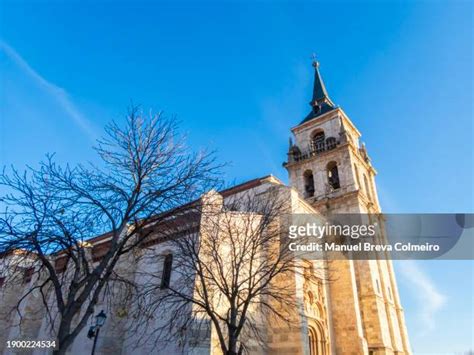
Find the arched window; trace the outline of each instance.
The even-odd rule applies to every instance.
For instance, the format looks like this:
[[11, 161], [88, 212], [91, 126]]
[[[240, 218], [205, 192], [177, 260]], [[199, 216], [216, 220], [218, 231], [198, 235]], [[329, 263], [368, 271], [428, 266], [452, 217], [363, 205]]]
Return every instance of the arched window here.
[[172, 254], [168, 254], [165, 258], [163, 263], [163, 267], [161, 283], [160, 288], [162, 289], [169, 288], [171, 276], [173, 258]]
[[328, 137], [326, 140], [326, 146], [327, 150], [331, 150], [335, 148], [336, 148], [337, 143], [335, 138], [333, 137]]
[[338, 170], [337, 163], [335, 162], [329, 162], [327, 166], [327, 170], [328, 182], [330, 186], [334, 189], [338, 189], [340, 188], [340, 184]]
[[311, 170], [306, 170], [303, 175], [304, 177], [304, 183], [305, 197], [313, 197], [314, 195], [315, 190], [314, 183], [314, 179], [313, 174]]
[[370, 201], [372, 199], [367, 178], [367, 177], [364, 173], [364, 183], [367, 196]]
[[323, 152], [325, 149], [325, 135], [323, 131], [319, 131], [315, 133], [314, 133], [312, 137], [312, 143], [313, 151], [315, 151], [317, 153]]

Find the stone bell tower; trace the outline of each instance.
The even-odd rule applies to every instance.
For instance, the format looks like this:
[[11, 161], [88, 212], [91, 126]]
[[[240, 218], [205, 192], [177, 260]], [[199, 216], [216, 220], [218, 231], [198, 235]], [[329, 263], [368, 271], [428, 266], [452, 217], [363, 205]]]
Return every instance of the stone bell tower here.
[[[374, 219], [381, 212], [376, 189], [375, 180], [376, 171], [372, 165], [365, 146], [359, 143], [360, 133], [342, 109], [336, 106], [329, 97], [319, 70], [319, 63], [313, 60], [314, 74], [314, 82], [310, 112], [292, 131], [295, 140], [290, 138], [288, 158], [284, 165], [288, 171], [291, 186], [297, 189], [311, 205], [323, 215], [346, 214], [367, 214]], [[390, 260], [347, 260], [331, 261], [330, 267], [336, 276], [334, 281], [328, 283], [330, 305], [332, 352], [339, 354], [411, 354], [403, 312], [400, 302], [393, 268]]]

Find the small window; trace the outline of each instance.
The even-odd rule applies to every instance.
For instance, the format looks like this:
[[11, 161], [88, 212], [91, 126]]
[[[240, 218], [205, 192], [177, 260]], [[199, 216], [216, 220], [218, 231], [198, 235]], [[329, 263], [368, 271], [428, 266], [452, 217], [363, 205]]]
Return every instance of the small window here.
[[0, 277], [0, 288], [3, 287], [3, 286], [5, 282], [5, 277]]
[[313, 174], [311, 170], [306, 170], [304, 174], [303, 173], [304, 179], [304, 185], [305, 197], [313, 197], [315, 192], [314, 182], [314, 178]]
[[380, 290], [380, 284], [378, 279], [376, 279], [377, 294], [378, 293], [382, 292]]
[[338, 189], [340, 188], [340, 184], [338, 170], [337, 163], [335, 162], [330, 162], [327, 166], [327, 170], [328, 182], [330, 186], [334, 189]]
[[321, 111], [321, 106], [316, 103], [313, 106], [313, 113], [316, 114], [320, 113]]
[[164, 260], [163, 267], [162, 276], [160, 288], [162, 289], [169, 288], [171, 276], [172, 264], [173, 258], [172, 254], [167, 254]]

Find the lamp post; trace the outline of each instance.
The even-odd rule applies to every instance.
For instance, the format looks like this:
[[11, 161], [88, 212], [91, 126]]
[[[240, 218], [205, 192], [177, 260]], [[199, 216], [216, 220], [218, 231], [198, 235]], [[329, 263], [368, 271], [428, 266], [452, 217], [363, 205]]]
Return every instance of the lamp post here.
[[95, 316], [96, 320], [96, 321], [95, 325], [91, 326], [88, 332], [87, 336], [90, 338], [94, 338], [93, 347], [90, 355], [94, 355], [98, 337], [99, 335], [100, 329], [104, 324], [107, 317], [103, 309], [100, 313]]

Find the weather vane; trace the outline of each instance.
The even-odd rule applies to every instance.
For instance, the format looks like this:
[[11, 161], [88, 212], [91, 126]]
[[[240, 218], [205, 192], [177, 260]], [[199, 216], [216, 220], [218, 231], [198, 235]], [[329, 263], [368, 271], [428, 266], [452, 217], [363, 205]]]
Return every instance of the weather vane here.
[[313, 51], [311, 58], [312, 59], [312, 63], [313, 67], [315, 67], [319, 66], [319, 61], [318, 63], [316, 55]]

